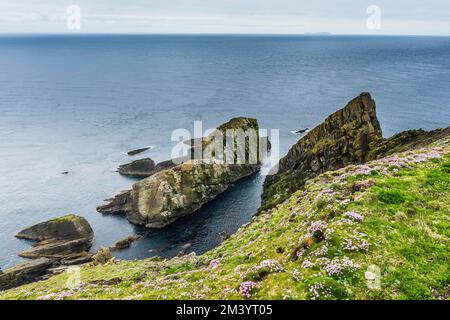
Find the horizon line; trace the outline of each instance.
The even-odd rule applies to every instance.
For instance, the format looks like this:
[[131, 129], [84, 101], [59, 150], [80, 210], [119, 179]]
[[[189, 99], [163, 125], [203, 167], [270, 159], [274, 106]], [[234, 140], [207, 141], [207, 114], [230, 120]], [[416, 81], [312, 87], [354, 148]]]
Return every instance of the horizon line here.
[[151, 33], [137, 32], [133, 33], [129, 32], [55, 32], [0, 32], [0, 36], [75, 36], [320, 36], [324, 37], [331, 36], [358, 36], [377, 37], [381, 36], [400, 37], [450, 37], [450, 34], [446, 35], [436, 34], [379, 34], [349, 33], [314, 32], [296, 33]]

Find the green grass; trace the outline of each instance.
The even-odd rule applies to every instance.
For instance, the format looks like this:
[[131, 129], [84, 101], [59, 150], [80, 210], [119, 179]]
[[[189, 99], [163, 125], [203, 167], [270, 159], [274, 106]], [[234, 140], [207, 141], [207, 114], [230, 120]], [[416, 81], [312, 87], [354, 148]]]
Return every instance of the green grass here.
[[[58, 275], [46, 281], [35, 283], [1, 293], [0, 298], [9, 299], [81, 299], [245, 299], [238, 289], [245, 280], [255, 282], [250, 299], [448, 299], [450, 284], [450, 255], [449, 226], [450, 200], [449, 147], [444, 143], [442, 157], [418, 163], [409, 162], [407, 167], [395, 166], [382, 160], [369, 164], [375, 169], [369, 174], [358, 173], [359, 167], [355, 166], [322, 175], [307, 182], [304, 189], [296, 192], [286, 201], [269, 211], [260, 214], [221, 245], [201, 256], [192, 255], [166, 260], [156, 258], [139, 261], [124, 261], [82, 268], [80, 282], [74, 289], [68, 285], [69, 273]], [[380, 270], [380, 287], [370, 287], [371, 275], [368, 270]], [[368, 187], [355, 191], [355, 184], [369, 181]]]

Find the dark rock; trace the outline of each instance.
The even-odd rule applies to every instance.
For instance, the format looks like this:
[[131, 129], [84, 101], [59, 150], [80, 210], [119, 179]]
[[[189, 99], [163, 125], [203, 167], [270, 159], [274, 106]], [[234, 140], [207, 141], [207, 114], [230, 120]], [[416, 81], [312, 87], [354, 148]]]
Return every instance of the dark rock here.
[[152, 159], [148, 158], [143, 158], [145, 159], [140, 159], [132, 162], [128, 164], [126, 164], [119, 166], [118, 171], [121, 175], [131, 176], [138, 177], [147, 177], [152, 175], [155, 171], [155, 163]]
[[141, 153], [150, 149], [152, 147], [145, 147], [141, 148], [129, 151], [129, 152], [126, 153], [130, 156], [131, 156]]
[[60, 173], [63, 175], [68, 175], [69, 173], [69, 171], [65, 171]]
[[44, 222], [35, 225], [25, 229], [16, 234], [16, 238], [39, 241], [50, 240], [61, 240], [76, 239], [83, 238], [92, 241], [94, 234], [91, 227], [85, 218], [74, 215], [67, 215], [62, 217], [57, 218]]
[[100, 205], [95, 209], [99, 212], [103, 214], [125, 214], [127, 209], [127, 204], [131, 194], [131, 190], [126, 190], [121, 192], [113, 198], [105, 200], [105, 204]]
[[130, 247], [131, 244], [135, 241], [141, 238], [141, 236], [137, 235], [132, 235], [127, 237], [126, 237], [123, 239], [118, 241], [111, 247], [110, 248], [111, 251], [115, 251], [124, 249]]
[[88, 263], [92, 261], [92, 258], [93, 254], [86, 252], [81, 252], [83, 253], [73, 254], [64, 257], [63, 259], [59, 261], [60, 265], [66, 266], [79, 265]]
[[29, 261], [6, 270], [0, 274], [0, 290], [4, 290], [15, 287], [35, 281], [39, 280], [42, 276], [46, 274], [48, 269], [54, 264], [53, 260], [45, 258], [40, 258], [33, 260]]
[[286, 156], [279, 161], [278, 173], [267, 177], [264, 185], [263, 200], [263, 209], [269, 208], [281, 202], [304, 185], [305, 181], [324, 172], [344, 167], [350, 164], [359, 163], [366, 161], [372, 145], [382, 139], [381, 128], [376, 115], [376, 106], [369, 93], [363, 93], [348, 103], [346, 107], [327, 117], [324, 122], [309, 132], [292, 147]]
[[75, 253], [80, 253], [89, 250], [91, 243], [88, 239], [80, 238], [81, 239], [65, 240], [46, 240], [41, 242], [29, 249], [18, 254], [19, 256], [24, 258], [35, 259], [41, 257], [56, 259], [61, 259], [68, 255]]
[[[180, 217], [192, 213], [224, 191], [233, 183], [258, 171], [260, 167], [260, 163], [257, 158], [257, 163], [229, 164], [222, 164], [198, 160], [186, 162], [161, 171], [133, 185], [132, 190], [124, 191], [104, 205], [99, 206], [97, 210], [102, 213], [126, 213], [128, 220], [134, 224], [143, 225], [149, 228], [161, 228], [171, 223]], [[224, 133], [229, 129], [241, 129], [245, 131], [252, 128], [258, 134], [258, 124], [255, 119], [247, 118], [236, 118], [216, 128]], [[215, 150], [215, 141], [212, 137], [203, 138], [203, 149], [208, 150]], [[245, 155], [249, 155], [249, 148], [247, 144], [244, 149]]]
[[25, 258], [36, 259], [41, 257], [50, 258], [56, 260], [66, 259], [74, 254], [83, 255], [88, 255], [87, 251], [91, 248], [94, 235], [93, 230], [85, 218], [74, 215], [68, 215], [34, 225], [19, 232], [16, 237], [23, 239], [40, 241], [29, 249], [18, 254]]
[[409, 130], [396, 134], [392, 137], [380, 140], [373, 144], [367, 158], [371, 160], [384, 157], [392, 154], [406, 151], [424, 147], [446, 136], [450, 135], [450, 127], [448, 127], [443, 129], [442, 128], [434, 130], [428, 132], [421, 129]]
[[219, 233], [219, 235], [221, 242], [222, 242], [228, 239], [230, 236], [227, 232], [223, 231]]

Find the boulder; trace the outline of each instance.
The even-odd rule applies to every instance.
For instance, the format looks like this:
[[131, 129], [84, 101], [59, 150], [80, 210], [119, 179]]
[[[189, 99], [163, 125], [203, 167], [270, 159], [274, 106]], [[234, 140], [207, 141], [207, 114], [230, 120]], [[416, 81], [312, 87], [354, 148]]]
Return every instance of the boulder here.
[[[133, 185], [133, 189], [122, 192], [106, 204], [99, 206], [96, 210], [102, 213], [113, 213], [125, 214], [130, 222], [150, 228], [161, 228], [171, 223], [180, 217], [191, 214], [223, 192], [233, 183], [258, 171], [260, 167], [260, 160], [250, 161], [250, 150], [247, 143], [240, 151], [242, 153], [234, 152], [234, 164], [225, 164], [211, 158], [190, 160], [161, 171]], [[255, 139], [256, 144], [259, 140], [257, 119], [245, 118], [234, 118], [228, 122], [220, 126], [216, 129], [224, 134], [229, 130], [239, 130], [239, 132], [249, 132], [248, 128], [256, 131]], [[218, 145], [214, 136], [211, 135], [203, 139], [203, 151], [213, 154]], [[238, 155], [245, 155], [243, 163], [237, 164]]]
[[263, 195], [263, 209], [271, 207], [281, 202], [304, 185], [305, 181], [326, 171], [341, 168], [350, 164], [359, 163], [366, 161], [373, 145], [382, 139], [382, 131], [376, 115], [376, 105], [369, 93], [363, 93], [349, 102], [344, 108], [337, 111], [325, 119], [325, 121], [316, 127], [298, 141], [290, 150], [287, 155], [280, 160], [277, 173], [266, 178]]
[[4, 290], [15, 287], [35, 281], [39, 280], [42, 276], [46, 274], [48, 269], [53, 266], [54, 262], [53, 260], [45, 258], [40, 258], [38, 259], [32, 260], [21, 264], [11, 268], [7, 269], [2, 273], [0, 273], [0, 290]]

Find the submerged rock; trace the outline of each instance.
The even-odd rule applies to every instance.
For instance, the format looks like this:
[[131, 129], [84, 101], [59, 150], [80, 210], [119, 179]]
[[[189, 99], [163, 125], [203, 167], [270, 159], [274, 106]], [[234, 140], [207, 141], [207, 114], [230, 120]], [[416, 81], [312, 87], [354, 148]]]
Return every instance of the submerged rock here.
[[127, 152], [127, 155], [131, 156], [141, 153], [150, 149], [152, 148], [149, 146], [147, 147], [145, 147], [132, 150]]
[[0, 290], [4, 290], [15, 287], [35, 281], [47, 273], [47, 270], [54, 265], [55, 261], [50, 259], [44, 258], [40, 258], [38, 259], [29, 261], [8, 269], [7, 269], [2, 273], [0, 273]]
[[133, 242], [141, 238], [141, 236], [137, 235], [126, 236], [125, 238], [118, 241], [112, 246], [109, 248], [111, 251], [115, 251], [124, 249], [130, 247]]
[[286, 156], [279, 161], [278, 172], [274, 175], [268, 176], [264, 184], [263, 201], [263, 207], [269, 207], [281, 202], [302, 186], [306, 180], [326, 171], [340, 168], [353, 163], [360, 163], [365, 161], [371, 149], [371, 144], [382, 139], [382, 131], [376, 115], [376, 105], [369, 93], [363, 93], [351, 101], [342, 109], [337, 111], [325, 119], [325, 121], [309, 132], [292, 147]]
[[[161, 228], [171, 223], [180, 217], [192, 213], [224, 191], [233, 183], [258, 171], [260, 167], [260, 162], [258, 158], [254, 163], [248, 161], [249, 147], [247, 143], [244, 150], [246, 156], [244, 164], [226, 164], [202, 160], [188, 161], [157, 173], [133, 185], [132, 190], [124, 191], [104, 205], [98, 206], [97, 211], [110, 214], [125, 213], [130, 222], [150, 228]], [[248, 118], [234, 118], [216, 129], [224, 133], [229, 129], [244, 130], [253, 129], [256, 133], [255, 141], [259, 140], [257, 119]], [[203, 150], [215, 150], [216, 146], [213, 135], [203, 139]]]

